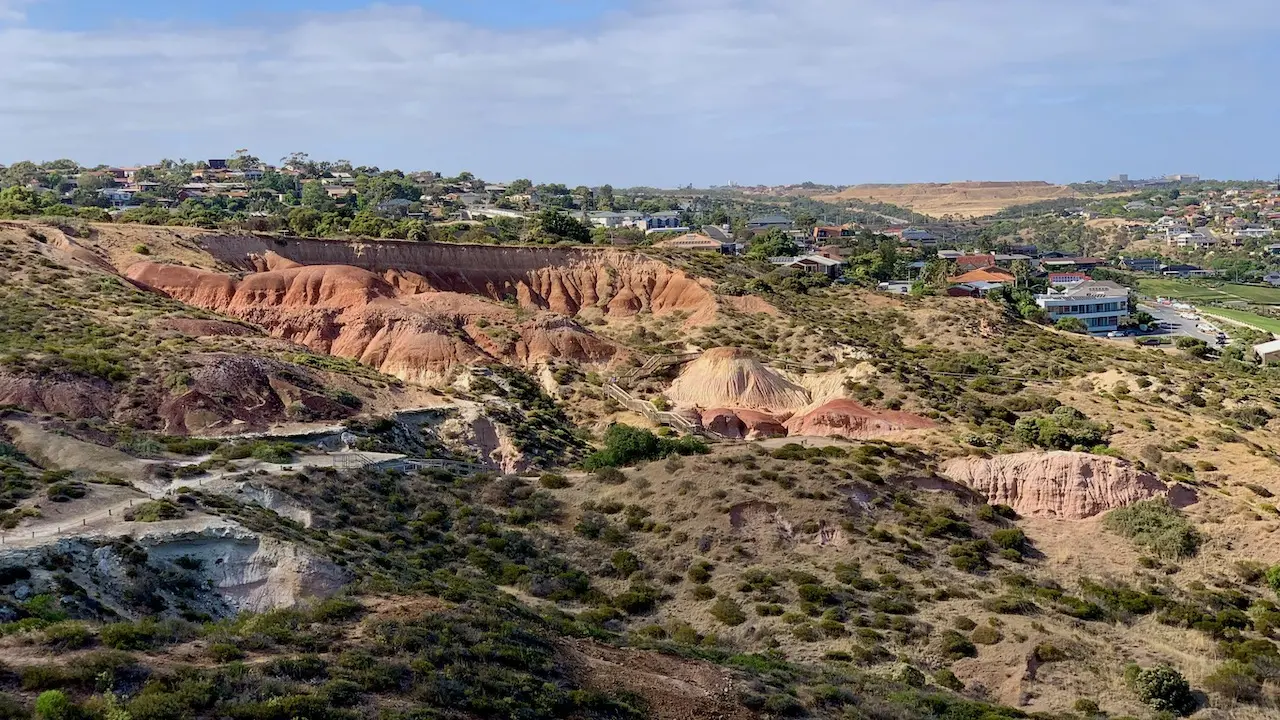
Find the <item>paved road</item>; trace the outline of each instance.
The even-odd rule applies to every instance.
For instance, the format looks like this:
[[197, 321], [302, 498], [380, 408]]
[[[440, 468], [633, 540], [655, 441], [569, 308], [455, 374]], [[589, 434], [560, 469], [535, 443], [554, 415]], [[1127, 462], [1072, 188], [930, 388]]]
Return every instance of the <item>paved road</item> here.
[[1181, 317], [1182, 313], [1198, 314], [1193, 310], [1179, 310], [1172, 307], [1153, 303], [1139, 305], [1140, 309], [1149, 313], [1160, 322], [1172, 323], [1177, 328], [1161, 331], [1160, 335], [1187, 336], [1203, 340], [1211, 346], [1217, 347], [1216, 333], [1203, 331], [1198, 326], [1207, 325], [1227, 330], [1226, 324], [1216, 322], [1211, 318], [1204, 318], [1193, 320]]

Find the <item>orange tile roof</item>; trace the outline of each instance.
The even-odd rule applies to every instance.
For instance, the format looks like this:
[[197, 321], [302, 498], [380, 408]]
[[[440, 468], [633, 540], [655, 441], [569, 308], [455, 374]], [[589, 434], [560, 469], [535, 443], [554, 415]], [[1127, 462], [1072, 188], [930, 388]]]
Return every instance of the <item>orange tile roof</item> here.
[[970, 271], [960, 275], [949, 278], [948, 281], [954, 283], [983, 282], [1015, 282], [1016, 276], [1011, 273], [995, 267], [987, 267]]

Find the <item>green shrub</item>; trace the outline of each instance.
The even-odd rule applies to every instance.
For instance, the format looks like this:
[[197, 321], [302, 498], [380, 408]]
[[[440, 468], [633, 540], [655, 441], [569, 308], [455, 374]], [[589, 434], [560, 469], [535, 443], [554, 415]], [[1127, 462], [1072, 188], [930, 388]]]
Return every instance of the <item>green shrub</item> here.
[[984, 625], [974, 629], [970, 635], [971, 642], [983, 645], [994, 645], [1002, 640], [1002, 635], [996, 628], [990, 625]]
[[1211, 674], [1204, 679], [1204, 685], [1205, 689], [1235, 702], [1256, 700], [1261, 694], [1261, 685], [1252, 667], [1235, 659], [1227, 661], [1221, 665]]
[[72, 720], [76, 715], [77, 708], [61, 690], [46, 690], [37, 697], [35, 704], [35, 711], [36, 717], [42, 720]]
[[607, 467], [616, 467], [632, 465], [639, 462], [664, 458], [673, 455], [683, 455], [706, 454], [709, 450], [708, 446], [699, 439], [689, 436], [676, 439], [660, 438], [651, 431], [622, 424], [615, 424], [606, 431], [604, 438], [604, 447], [587, 458], [582, 465], [587, 469], [592, 470]]
[[149, 523], [178, 519], [185, 516], [185, 509], [166, 499], [145, 502], [126, 511], [124, 515], [127, 521]]
[[1104, 527], [1127, 538], [1137, 546], [1151, 551], [1163, 558], [1178, 559], [1192, 556], [1198, 551], [1200, 535], [1180, 511], [1172, 506], [1166, 498], [1156, 498], [1111, 511], [1104, 517]]
[[92, 636], [89, 630], [83, 623], [74, 621], [64, 621], [47, 626], [43, 632], [43, 644], [60, 649], [75, 649], [83, 647], [88, 644]]
[[966, 616], [957, 616], [953, 621], [953, 626], [958, 630], [967, 632], [972, 630], [977, 627], [977, 622]]
[[990, 539], [992, 543], [1001, 548], [1019, 551], [1020, 552], [1024, 550], [1026, 541], [1026, 537], [1023, 531], [1018, 528], [1009, 528], [995, 531], [991, 535]]
[[1186, 715], [1196, 708], [1196, 700], [1186, 679], [1176, 670], [1171, 667], [1163, 665], [1139, 671], [1133, 681], [1134, 690], [1140, 700], [1159, 712], [1170, 712], [1180, 715]]
[[103, 645], [109, 648], [120, 650], [145, 650], [151, 648], [157, 639], [154, 624], [144, 621], [139, 623], [127, 622], [121, 622], [104, 625], [99, 632], [100, 639]]
[[977, 649], [973, 642], [960, 633], [953, 630], [947, 630], [942, 635], [939, 641], [939, 650], [947, 659], [956, 660], [977, 655]]
[[957, 692], [964, 690], [964, 684], [950, 669], [944, 668], [934, 672], [932, 676], [933, 681], [938, 685], [944, 688]]
[[230, 643], [214, 643], [208, 646], [206, 652], [210, 658], [219, 663], [226, 663], [242, 659], [247, 655], [240, 647]]
[[541, 486], [548, 489], [563, 489], [571, 486], [569, 479], [565, 476], [561, 474], [551, 473], [545, 473], [538, 479]]
[[743, 624], [747, 619], [746, 615], [739, 604], [734, 600], [726, 597], [722, 597], [713, 604], [710, 610], [712, 616], [724, 624], [730, 626], [735, 626]]
[[1067, 406], [1057, 407], [1050, 415], [1027, 416], [1018, 420], [1014, 427], [1014, 435], [1020, 442], [1050, 449], [1069, 450], [1077, 446], [1089, 448], [1104, 444], [1112, 429], [1109, 425], [1092, 422], [1082, 412]]
[[1101, 714], [1101, 709], [1097, 702], [1091, 699], [1083, 698], [1079, 698], [1073, 705], [1074, 710], [1087, 718], [1096, 716]]
[[707, 585], [697, 585], [692, 589], [691, 594], [695, 599], [703, 601], [715, 598], [717, 594], [714, 589]]

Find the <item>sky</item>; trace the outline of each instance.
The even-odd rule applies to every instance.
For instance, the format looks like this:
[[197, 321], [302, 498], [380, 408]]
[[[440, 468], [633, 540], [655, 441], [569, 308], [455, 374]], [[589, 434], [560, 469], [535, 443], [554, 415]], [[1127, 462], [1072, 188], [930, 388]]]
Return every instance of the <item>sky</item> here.
[[294, 151], [388, 169], [469, 171], [487, 179], [627, 186], [1024, 180], [1061, 182], [1185, 173], [1223, 179], [1276, 178], [1280, 95], [1272, 91], [1280, 64], [1280, 3], [1273, 0], [785, 0], [223, 0], [212, 2], [61, 0], [0, 0], [0, 163], [70, 157], [88, 165], [224, 157], [243, 147], [271, 163]]

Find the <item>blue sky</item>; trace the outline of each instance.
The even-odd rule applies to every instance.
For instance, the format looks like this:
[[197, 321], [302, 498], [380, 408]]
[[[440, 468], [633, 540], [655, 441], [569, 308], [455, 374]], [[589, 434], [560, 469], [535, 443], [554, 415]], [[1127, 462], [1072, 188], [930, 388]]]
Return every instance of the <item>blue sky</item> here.
[[242, 147], [273, 161], [292, 151], [390, 168], [471, 171], [487, 178], [626, 186], [819, 181], [833, 183], [1030, 179], [1063, 181], [1182, 172], [1222, 178], [1275, 177], [1280, 171], [1274, 136], [1280, 101], [1271, 90], [1280, 64], [1280, 3], [1266, 0], [1008, 0], [384, 0], [227, 0], [216, 2], [0, 0], [0, 161], [72, 157], [85, 163], [133, 164], [165, 157], [218, 157]]

